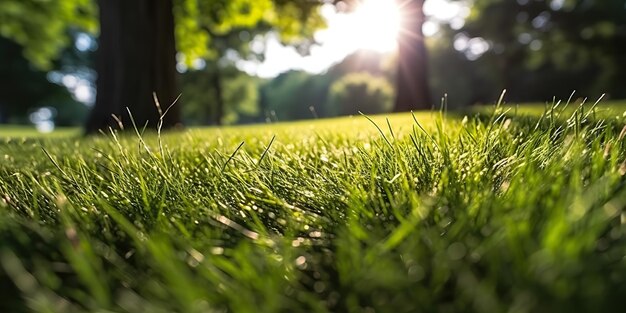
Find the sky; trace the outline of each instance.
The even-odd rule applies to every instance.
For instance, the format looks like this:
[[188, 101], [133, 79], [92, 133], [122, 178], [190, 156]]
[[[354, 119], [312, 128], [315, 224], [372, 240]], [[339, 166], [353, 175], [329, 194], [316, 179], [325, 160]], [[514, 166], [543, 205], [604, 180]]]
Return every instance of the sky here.
[[[309, 56], [301, 56], [294, 48], [281, 45], [275, 35], [269, 35], [264, 42], [253, 43], [261, 46], [265, 44], [266, 52], [266, 60], [262, 63], [240, 60], [236, 66], [250, 74], [266, 78], [274, 77], [283, 72], [294, 69], [315, 73], [323, 72], [332, 65], [341, 61], [348, 55], [360, 49], [366, 49], [381, 52], [394, 52], [397, 46], [396, 39], [399, 30], [400, 10], [394, 0], [365, 0], [358, 8], [350, 13], [337, 13], [332, 5], [322, 6], [322, 15], [326, 18], [328, 27], [315, 33], [315, 38], [319, 45], [314, 46]], [[446, 0], [430, 0], [425, 2], [425, 14], [429, 17], [423, 28], [425, 36], [432, 36], [439, 30], [439, 22], [449, 22], [453, 28], [462, 28], [464, 19], [469, 13], [469, 9], [463, 4]]]

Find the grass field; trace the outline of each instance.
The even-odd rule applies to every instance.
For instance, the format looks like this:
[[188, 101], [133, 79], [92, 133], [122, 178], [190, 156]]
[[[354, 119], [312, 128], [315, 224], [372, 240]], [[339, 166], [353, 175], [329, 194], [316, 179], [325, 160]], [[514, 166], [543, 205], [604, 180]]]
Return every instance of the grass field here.
[[29, 126], [23, 126], [9, 125], [11, 126], [0, 125], [0, 139], [3, 138], [60, 138], [75, 137], [81, 135], [81, 130], [78, 128], [67, 127], [59, 128], [55, 129], [53, 132], [45, 133], [40, 132], [33, 127]]
[[626, 292], [626, 142], [623, 115], [597, 117], [592, 110], [560, 111], [552, 110], [540, 116], [516, 116], [499, 108], [491, 114], [447, 119], [441, 112], [373, 118], [357, 117], [271, 125], [188, 130], [184, 132], [138, 136], [130, 134], [84, 139], [55, 138], [3, 139], [0, 148], [0, 312], [424, 312], [618, 312]]
[[[541, 116], [547, 111], [551, 110], [555, 106], [557, 107], [556, 111], [564, 113], [563, 116], [570, 115], [575, 111], [580, 109], [584, 111], [593, 109], [592, 118], [606, 118], [625, 117], [626, 111], [626, 101], [602, 101], [598, 102], [598, 99], [581, 99], [571, 100], [571, 104], [566, 101], [556, 100], [544, 103], [507, 104], [503, 105], [503, 110], [512, 115], [518, 115]], [[478, 106], [471, 109], [472, 112], [491, 112], [494, 106]]]

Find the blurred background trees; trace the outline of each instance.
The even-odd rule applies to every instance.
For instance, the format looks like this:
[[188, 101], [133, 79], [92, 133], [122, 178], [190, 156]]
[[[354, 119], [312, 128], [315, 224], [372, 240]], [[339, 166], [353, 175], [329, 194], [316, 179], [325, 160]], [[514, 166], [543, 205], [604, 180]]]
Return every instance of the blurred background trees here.
[[[306, 56], [319, 40], [315, 34], [326, 25], [320, 9], [325, 1], [249, 0], [171, 0], [175, 49], [169, 52], [168, 75], [173, 77], [165, 94], [151, 84], [139, 89], [134, 82], [147, 80], [155, 71], [143, 69], [140, 76], [114, 74], [109, 82], [127, 89], [128, 97], [117, 97], [100, 112], [92, 109], [105, 101], [96, 102], [96, 53], [110, 56], [99, 37], [98, 3], [91, 0], [2, 0], [0, 6], [0, 123], [25, 123], [65, 125], [79, 125], [85, 122], [89, 109], [102, 123], [91, 122], [95, 129], [112, 124], [111, 113], [125, 117], [126, 106], [141, 120], [155, 120], [156, 113], [150, 92], [155, 91], [165, 107], [181, 93], [180, 112], [173, 111], [171, 124], [211, 125], [291, 120], [351, 114], [388, 112], [394, 109], [393, 97], [400, 89], [398, 67], [402, 56], [395, 52], [386, 53], [363, 50], [350, 54], [342, 61], [319, 73], [293, 69], [273, 77], [258, 77], [242, 63], [264, 62], [267, 50], [266, 40], [272, 36]], [[402, 2], [406, 14], [408, 2], [427, 6], [431, 3], [451, 3], [462, 9], [459, 16], [444, 18], [428, 12], [415, 34], [425, 33], [425, 64], [405, 67], [424, 69], [407, 73], [424, 75], [428, 89], [417, 93], [430, 101], [410, 100], [412, 107], [430, 108], [439, 106], [439, 98], [448, 93], [450, 108], [493, 102], [504, 88], [510, 103], [550, 101], [552, 97], [565, 98], [575, 89], [580, 96], [596, 97], [603, 93], [614, 99], [626, 98], [626, 0], [414, 0]], [[337, 10], [349, 13], [360, 1], [331, 1]], [[118, 39], [133, 33], [126, 28], [113, 37]], [[132, 60], [144, 60], [150, 52], [142, 51]], [[113, 93], [101, 87], [100, 97]], [[150, 110], [149, 114], [140, 118], [141, 112]]]
[[563, 97], [575, 90], [584, 95], [596, 96], [605, 92], [614, 98], [625, 98], [626, 93], [622, 87], [625, 81], [626, 59], [626, 0], [549, 0], [541, 1], [529, 0], [503, 1], [475, 0], [472, 7], [472, 13], [455, 36], [455, 40], [466, 38], [481, 38], [488, 43], [489, 49], [482, 57], [495, 67], [493, 73], [499, 83], [497, 89], [506, 88], [510, 97], [518, 101], [530, 101], [545, 100], [555, 96]]
[[14, 42], [0, 37], [0, 60], [12, 60], [0, 62], [0, 75], [1, 79], [0, 88], [0, 123], [29, 123], [29, 116], [41, 108], [48, 108], [49, 112], [55, 111], [57, 124], [64, 126], [78, 124], [85, 116], [87, 107], [73, 99], [68, 89], [63, 86], [52, 83], [48, 80], [46, 72], [34, 69], [23, 56], [21, 47]]
[[[158, 0], [99, 0], [98, 4], [100, 25], [99, 54], [97, 65], [98, 78], [96, 82], [98, 93], [86, 127], [87, 134], [108, 127], [114, 127], [119, 123], [127, 125], [131, 123], [153, 127], [158, 125], [168, 128], [181, 123], [180, 106], [170, 106], [177, 98], [176, 60], [188, 65], [209, 58], [214, 64], [209, 72], [215, 104], [212, 112], [214, 124], [221, 124], [224, 114], [224, 101], [221, 63], [228, 49], [245, 58], [245, 46], [252, 38], [250, 32], [256, 33], [274, 30], [281, 35], [284, 42], [299, 45], [306, 43], [316, 29], [324, 25], [316, 9], [319, 4], [315, 2], [268, 0]], [[151, 93], [163, 103], [163, 108], [154, 108]], [[124, 107], [133, 114], [126, 114]], [[248, 32], [248, 37], [240, 36]]]
[[[184, 96], [184, 104], [182, 108], [182, 118], [186, 124], [197, 125], [210, 125], [244, 123], [257, 122], [261, 114], [259, 106], [260, 97], [259, 88], [263, 80], [240, 71], [233, 66], [223, 67], [217, 74], [214, 67], [218, 64], [212, 63], [202, 69], [188, 71], [182, 75], [182, 92]], [[220, 80], [219, 84], [215, 83], [216, 78]]]
[[341, 78], [332, 84], [329, 91], [329, 106], [328, 113], [332, 115], [354, 115], [360, 112], [366, 114], [378, 114], [390, 112], [393, 108], [393, 99], [394, 95], [392, 85], [385, 79], [366, 73], [351, 73]]
[[[2, 0], [0, 4], [0, 85], [0, 123], [24, 123], [37, 122], [42, 125], [50, 125], [53, 119], [56, 125], [65, 126], [81, 124], [89, 109], [71, 91], [84, 86], [78, 78], [90, 75], [84, 69], [92, 66], [89, 46], [81, 51], [71, 44], [80, 36], [76, 29], [95, 31], [97, 23], [88, 16], [93, 15], [93, 6], [90, 0], [50, 1], [44, 3], [40, 1]], [[65, 78], [67, 84], [63, 84], [64, 73], [69, 70], [77, 74], [74, 80]]]

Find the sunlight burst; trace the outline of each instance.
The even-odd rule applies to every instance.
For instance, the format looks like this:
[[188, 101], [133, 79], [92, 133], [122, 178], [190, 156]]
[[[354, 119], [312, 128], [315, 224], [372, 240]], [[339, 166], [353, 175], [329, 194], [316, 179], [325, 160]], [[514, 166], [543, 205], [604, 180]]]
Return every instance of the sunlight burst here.
[[355, 35], [354, 44], [363, 48], [383, 52], [387, 52], [395, 50], [397, 45], [397, 40], [400, 29], [400, 11], [394, 0], [369, 0], [362, 3], [356, 10], [353, 17], [354, 26], [362, 30]]
[[[338, 11], [334, 5], [326, 4], [321, 7], [321, 14], [329, 26], [315, 33], [315, 39], [318, 44], [311, 47], [310, 54], [302, 57], [294, 48], [283, 46], [276, 37], [272, 37], [266, 42], [259, 42], [260, 45], [266, 47], [266, 56], [263, 64], [257, 64], [251, 61], [238, 60], [238, 67], [251, 74], [263, 77], [272, 77], [291, 69], [298, 69], [313, 73], [320, 73], [330, 66], [339, 62], [349, 55], [363, 49], [383, 53], [389, 53], [397, 50], [397, 43], [400, 33], [406, 34], [412, 30], [401, 30], [401, 23], [402, 15], [407, 13], [406, 4], [408, 0], [399, 1], [391, 0], [358, 0], [357, 6], [353, 11], [347, 12]], [[427, 18], [422, 29], [426, 37], [435, 35], [440, 29], [440, 23], [448, 23], [456, 30], [464, 24], [464, 19], [469, 15], [469, 6], [461, 1], [437, 0], [429, 0], [424, 3], [424, 12]]]
[[366, 49], [381, 52], [389, 52], [395, 50], [397, 45], [396, 42], [400, 27], [400, 12], [394, 0], [366, 0], [358, 4], [354, 11], [348, 14], [337, 14], [329, 5], [326, 12], [323, 12], [329, 23], [328, 31], [321, 31], [318, 38], [322, 42], [326, 43], [331, 42], [337, 46], [337, 51], [355, 51], [359, 49]]

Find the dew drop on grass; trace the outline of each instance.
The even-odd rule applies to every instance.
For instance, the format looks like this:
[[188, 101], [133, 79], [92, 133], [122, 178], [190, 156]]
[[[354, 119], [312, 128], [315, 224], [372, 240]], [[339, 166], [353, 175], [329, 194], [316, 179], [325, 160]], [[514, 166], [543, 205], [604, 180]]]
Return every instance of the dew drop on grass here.
[[477, 252], [471, 252], [469, 256], [471, 261], [475, 263], [479, 262], [481, 259], [481, 254]]
[[462, 259], [465, 256], [466, 252], [466, 248], [463, 244], [459, 242], [455, 242], [448, 247], [447, 252], [449, 258], [454, 261]]
[[315, 282], [313, 287], [316, 293], [322, 293], [326, 288], [325, 284], [321, 281], [316, 281], [318, 282]]
[[322, 232], [318, 231], [312, 231], [314, 232], [310, 232], [309, 235], [312, 238], [318, 238], [322, 237]]
[[203, 254], [198, 251], [194, 249], [190, 249], [188, 252], [191, 257], [192, 258], [198, 263], [202, 262], [204, 259], [205, 258]]
[[452, 220], [450, 218], [446, 217], [439, 222], [439, 227], [441, 228], [445, 228], [449, 226], [452, 222]]
[[511, 123], [512, 122], [510, 118], [506, 120], [503, 126], [504, 129], [508, 129], [510, 127]]
[[135, 254], [135, 250], [131, 250], [127, 252], [126, 252], [124, 256], [125, 259], [129, 259], [131, 257]]
[[422, 267], [416, 264], [413, 265], [408, 268], [408, 274], [410, 279], [415, 282], [417, 282], [423, 279], [424, 277], [424, 271]]
[[294, 247], [298, 247], [303, 243], [305, 242], [305, 239], [301, 237], [298, 237], [298, 238], [292, 241], [292, 246]]
[[301, 269], [306, 269], [307, 265], [306, 264], [306, 258], [303, 256], [299, 256], [295, 261], [296, 266]]

